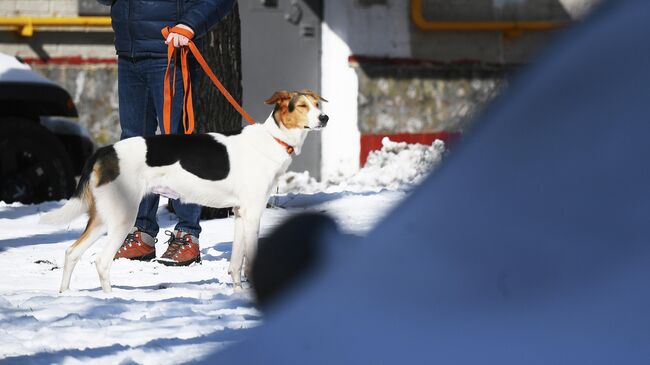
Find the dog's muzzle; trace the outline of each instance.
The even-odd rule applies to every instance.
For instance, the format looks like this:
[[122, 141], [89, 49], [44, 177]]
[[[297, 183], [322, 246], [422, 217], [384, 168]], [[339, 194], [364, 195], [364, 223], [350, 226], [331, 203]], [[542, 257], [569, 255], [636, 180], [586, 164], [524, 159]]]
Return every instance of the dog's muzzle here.
[[318, 118], [318, 119], [320, 122], [320, 127], [325, 127], [327, 124], [329, 120], [329, 117], [325, 114], [321, 114]]

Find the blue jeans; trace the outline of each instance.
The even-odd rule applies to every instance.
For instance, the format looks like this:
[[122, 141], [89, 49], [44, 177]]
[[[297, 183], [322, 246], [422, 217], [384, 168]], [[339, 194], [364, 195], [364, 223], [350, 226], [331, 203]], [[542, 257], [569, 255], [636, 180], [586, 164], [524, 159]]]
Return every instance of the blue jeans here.
[[[122, 131], [121, 139], [139, 136], [150, 136], [155, 134], [158, 127], [163, 131], [163, 96], [164, 76], [167, 64], [167, 58], [147, 58], [133, 59], [126, 57], [118, 57], [118, 86], [120, 123]], [[159, 200], [159, 195], [151, 194], [143, 198], [140, 204], [135, 226], [142, 231], [155, 237], [160, 229], [156, 217]], [[200, 205], [190, 204], [184, 204], [177, 200], [173, 200], [172, 205], [178, 218], [178, 224], [174, 228], [198, 237], [201, 231], [199, 223], [201, 210]], [[180, 72], [180, 67], [177, 66], [176, 93], [172, 103], [171, 128], [171, 134], [180, 134], [184, 133], [181, 119], [183, 94], [182, 79]], [[195, 71], [194, 67], [189, 67], [192, 75]]]

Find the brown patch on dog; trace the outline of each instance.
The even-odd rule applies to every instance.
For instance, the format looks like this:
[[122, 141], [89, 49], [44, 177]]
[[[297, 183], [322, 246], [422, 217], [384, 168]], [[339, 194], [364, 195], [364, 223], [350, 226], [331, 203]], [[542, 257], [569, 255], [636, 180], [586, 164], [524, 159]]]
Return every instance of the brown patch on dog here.
[[268, 99], [264, 102], [268, 105], [271, 105], [276, 104], [280, 101], [291, 99], [291, 95], [292, 94], [287, 91], [277, 91]]
[[84, 203], [88, 205], [88, 212], [89, 218], [86, 227], [82, 234], [70, 247], [75, 247], [85, 240], [93, 229], [96, 229], [99, 224], [99, 220], [97, 214], [94, 197], [88, 186], [84, 190], [81, 198]]
[[276, 121], [283, 124], [285, 128], [290, 129], [297, 128], [302, 129], [308, 126], [308, 121], [307, 117], [309, 110], [308, 99], [317, 109], [319, 106], [319, 101], [327, 101], [316, 93], [306, 88], [305, 90], [292, 92], [284, 91], [275, 92], [270, 98], [266, 100], [266, 104], [270, 105], [275, 104], [274, 117]]

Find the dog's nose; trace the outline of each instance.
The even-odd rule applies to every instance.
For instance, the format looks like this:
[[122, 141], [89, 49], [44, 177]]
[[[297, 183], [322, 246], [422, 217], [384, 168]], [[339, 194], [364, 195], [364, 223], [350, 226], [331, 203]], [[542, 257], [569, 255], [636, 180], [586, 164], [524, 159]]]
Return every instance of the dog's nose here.
[[324, 125], [328, 124], [329, 118], [327, 115], [323, 114], [321, 114], [318, 118], [320, 122]]

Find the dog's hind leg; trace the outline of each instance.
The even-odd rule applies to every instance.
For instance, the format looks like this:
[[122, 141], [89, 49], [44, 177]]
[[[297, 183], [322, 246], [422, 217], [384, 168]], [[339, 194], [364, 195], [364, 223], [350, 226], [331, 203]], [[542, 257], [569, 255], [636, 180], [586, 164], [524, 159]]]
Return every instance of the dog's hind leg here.
[[139, 203], [142, 197], [140, 194], [135, 194], [127, 189], [119, 189], [119, 186], [115, 186], [113, 192], [107, 192], [101, 206], [98, 202], [98, 208], [105, 212], [104, 217], [108, 232], [107, 241], [102, 252], [96, 257], [96, 265], [101, 285], [104, 292], [111, 292], [110, 275], [110, 268], [116, 253], [135, 222]]
[[241, 287], [241, 271], [244, 259], [244, 223], [240, 208], [236, 207], [234, 210], [235, 230], [233, 242], [229, 268], [228, 272], [232, 278], [235, 290], [239, 290]]
[[72, 273], [76, 265], [84, 252], [98, 240], [105, 231], [100, 218], [92, 211], [89, 213], [91, 214], [86, 227], [82, 234], [76, 242], [66, 249], [65, 256], [65, 260], [62, 280], [60, 288], [61, 293], [69, 289]]

